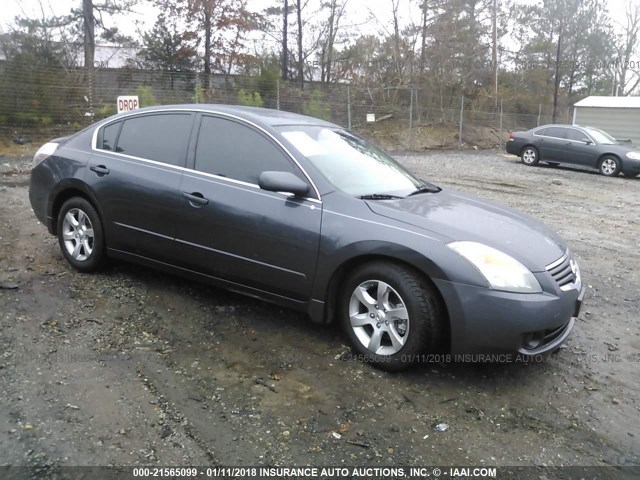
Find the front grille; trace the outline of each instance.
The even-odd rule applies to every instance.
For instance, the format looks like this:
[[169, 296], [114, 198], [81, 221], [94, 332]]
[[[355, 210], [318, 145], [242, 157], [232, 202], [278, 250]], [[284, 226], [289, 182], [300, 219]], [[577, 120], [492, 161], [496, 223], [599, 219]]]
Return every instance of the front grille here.
[[[562, 257], [546, 267], [547, 270], [561, 288], [576, 282], [577, 278], [576, 274], [577, 272], [577, 264], [572, 270], [572, 260], [569, 250]], [[576, 273], [573, 272], [575, 268]]]

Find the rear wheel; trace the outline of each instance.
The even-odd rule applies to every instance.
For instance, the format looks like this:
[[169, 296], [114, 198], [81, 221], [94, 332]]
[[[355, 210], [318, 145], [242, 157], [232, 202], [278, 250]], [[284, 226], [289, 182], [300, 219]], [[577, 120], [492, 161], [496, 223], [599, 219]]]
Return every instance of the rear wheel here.
[[616, 157], [611, 156], [607, 156], [602, 159], [599, 166], [599, 170], [602, 175], [608, 176], [612, 177], [618, 175], [621, 169], [620, 162]]
[[418, 360], [421, 353], [435, 349], [439, 343], [442, 327], [441, 309], [439, 298], [433, 288], [426, 279], [410, 268], [389, 262], [376, 262], [360, 266], [346, 279], [342, 286], [340, 306], [340, 320], [354, 348], [364, 361], [384, 370], [397, 371], [405, 369]]
[[538, 152], [536, 148], [531, 146], [527, 146], [522, 150], [521, 154], [521, 158], [522, 162], [526, 165], [533, 166], [538, 164], [539, 160], [539, 156]]
[[85, 198], [75, 197], [66, 201], [59, 210], [57, 229], [59, 243], [63, 254], [67, 261], [76, 269], [83, 272], [90, 272], [99, 268], [104, 258], [104, 245], [102, 225], [99, 217], [95, 209]]

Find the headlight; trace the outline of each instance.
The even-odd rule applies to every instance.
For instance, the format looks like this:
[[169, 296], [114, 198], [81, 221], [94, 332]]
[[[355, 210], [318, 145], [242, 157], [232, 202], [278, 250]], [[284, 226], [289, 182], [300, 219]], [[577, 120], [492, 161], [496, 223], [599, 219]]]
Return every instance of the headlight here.
[[33, 159], [33, 167], [34, 167], [53, 154], [56, 150], [58, 146], [58, 143], [49, 142], [40, 147], [40, 148], [36, 153]]
[[626, 155], [629, 158], [635, 160], [640, 160], [640, 152], [627, 152]]
[[524, 293], [538, 293], [542, 292], [540, 284], [530, 270], [510, 256], [496, 249], [480, 243], [468, 241], [451, 242], [447, 246], [465, 258], [479, 270], [493, 289], [511, 292]]

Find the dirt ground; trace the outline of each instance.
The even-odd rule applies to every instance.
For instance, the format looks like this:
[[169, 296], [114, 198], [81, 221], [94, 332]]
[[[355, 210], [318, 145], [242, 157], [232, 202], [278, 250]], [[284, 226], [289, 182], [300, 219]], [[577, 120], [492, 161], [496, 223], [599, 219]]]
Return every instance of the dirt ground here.
[[[470, 151], [398, 156], [412, 171], [438, 184], [480, 194], [530, 213], [558, 231], [576, 252], [588, 290], [576, 329], [564, 347], [544, 362], [532, 364], [427, 363], [401, 374], [387, 374], [350, 358], [345, 338], [337, 327], [314, 326], [305, 316], [269, 304], [129, 264], [113, 263], [99, 274], [79, 274], [65, 263], [56, 241], [34, 217], [28, 201], [29, 157], [0, 157], [0, 465], [538, 465], [640, 465], [640, 276], [640, 179], [609, 178], [568, 168], [526, 167], [503, 153]], [[435, 424], [448, 424], [446, 431], [436, 431]]]

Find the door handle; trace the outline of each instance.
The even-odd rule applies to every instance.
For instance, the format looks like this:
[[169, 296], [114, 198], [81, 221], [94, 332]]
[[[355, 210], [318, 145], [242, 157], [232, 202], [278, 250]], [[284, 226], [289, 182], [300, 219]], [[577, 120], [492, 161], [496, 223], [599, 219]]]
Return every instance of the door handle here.
[[190, 204], [195, 207], [198, 206], [203, 206], [208, 204], [209, 202], [201, 193], [197, 192], [190, 193], [188, 192], [182, 192], [183, 197], [189, 200]]
[[91, 165], [90, 170], [96, 173], [100, 176], [104, 175], [108, 175], [111, 171], [103, 165], [98, 165], [96, 166], [92, 166]]

